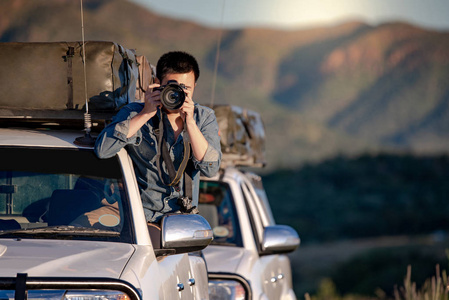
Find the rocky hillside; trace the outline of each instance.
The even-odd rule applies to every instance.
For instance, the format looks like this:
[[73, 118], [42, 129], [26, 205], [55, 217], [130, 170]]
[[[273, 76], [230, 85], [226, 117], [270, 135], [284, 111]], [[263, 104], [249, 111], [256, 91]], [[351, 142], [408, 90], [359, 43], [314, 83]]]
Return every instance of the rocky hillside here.
[[[84, 0], [84, 23], [86, 40], [113, 40], [142, 54], [155, 64], [161, 53], [178, 48], [193, 53], [200, 61], [202, 72], [196, 94], [196, 101], [204, 104], [217, 103], [238, 104], [261, 112], [267, 128], [268, 167], [295, 166], [307, 160], [319, 160], [339, 154], [350, 154], [380, 150], [425, 152], [429, 153], [446, 152], [449, 148], [447, 134], [449, 127], [449, 46], [449, 32], [430, 31], [403, 23], [391, 23], [373, 27], [360, 22], [351, 22], [332, 27], [285, 31], [262, 29], [221, 30], [202, 27], [197, 24], [160, 17], [130, 2], [118, 0]], [[66, 41], [81, 40], [80, 1], [62, 0], [2, 0], [0, 4], [0, 41]], [[215, 94], [212, 98], [212, 87], [218, 40], [221, 34], [221, 42]]]

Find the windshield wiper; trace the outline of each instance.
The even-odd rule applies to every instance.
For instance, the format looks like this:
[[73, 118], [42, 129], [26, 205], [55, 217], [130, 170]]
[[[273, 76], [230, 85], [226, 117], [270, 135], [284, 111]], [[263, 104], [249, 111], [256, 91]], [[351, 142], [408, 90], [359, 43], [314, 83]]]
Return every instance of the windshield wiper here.
[[111, 237], [118, 236], [121, 234], [119, 232], [86, 227], [64, 226], [52, 226], [48, 227], [44, 227], [21, 229], [0, 231], [0, 236], [28, 236], [26, 235], [35, 236], [35, 235], [42, 236], [51, 236], [55, 235], [60, 236], [102, 236]]

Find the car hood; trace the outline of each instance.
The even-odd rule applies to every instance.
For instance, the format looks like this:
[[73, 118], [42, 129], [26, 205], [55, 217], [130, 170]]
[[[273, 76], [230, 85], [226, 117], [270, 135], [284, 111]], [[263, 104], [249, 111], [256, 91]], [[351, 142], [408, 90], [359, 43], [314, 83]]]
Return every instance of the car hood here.
[[14, 277], [18, 273], [26, 273], [30, 276], [89, 277], [98, 277], [119, 278], [122, 271], [134, 251], [134, 247], [130, 244], [106, 242], [78, 241], [44, 240], [10, 239], [0, 239], [0, 276], [7, 277]]
[[245, 248], [225, 246], [220, 246], [210, 245], [203, 250], [204, 256], [206, 260], [209, 273], [210, 272], [223, 272], [236, 273], [241, 262], [246, 253]]

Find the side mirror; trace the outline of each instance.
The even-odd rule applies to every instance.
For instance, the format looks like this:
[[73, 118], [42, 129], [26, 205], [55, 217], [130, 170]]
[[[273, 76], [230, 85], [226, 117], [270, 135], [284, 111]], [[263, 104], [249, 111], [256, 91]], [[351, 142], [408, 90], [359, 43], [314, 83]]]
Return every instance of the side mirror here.
[[296, 231], [292, 227], [285, 225], [274, 225], [265, 227], [264, 232], [262, 244], [262, 255], [275, 254], [279, 254], [288, 253], [293, 251], [297, 249], [300, 243], [300, 239]]
[[191, 214], [187, 215], [179, 214], [174, 214], [170, 215], [163, 216], [161, 227], [161, 239], [162, 249], [173, 250], [177, 254], [202, 250], [210, 244], [213, 239], [213, 232], [208, 222], [201, 216], [197, 214]]

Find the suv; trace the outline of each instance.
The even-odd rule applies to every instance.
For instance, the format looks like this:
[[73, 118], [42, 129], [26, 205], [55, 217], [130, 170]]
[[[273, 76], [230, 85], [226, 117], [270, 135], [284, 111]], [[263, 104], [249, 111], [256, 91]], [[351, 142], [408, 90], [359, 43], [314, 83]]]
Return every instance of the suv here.
[[212, 241], [212, 231], [206, 220], [199, 215], [167, 215], [162, 222], [161, 249], [155, 249], [151, 242], [131, 161], [125, 149], [110, 159], [97, 159], [92, 147], [77, 145], [74, 141], [83, 132], [60, 129], [52, 129], [50, 124], [32, 125], [36, 129], [22, 128], [10, 128], [11, 123], [0, 129], [0, 299], [208, 299], [207, 272], [204, 260], [198, 252]]
[[209, 274], [209, 287], [210, 299], [296, 299], [292, 286], [291, 268], [289, 260], [285, 253], [292, 252], [299, 246], [300, 240], [295, 230], [288, 226], [275, 224], [271, 211], [262, 183], [261, 178], [253, 173], [243, 171], [233, 167], [223, 169], [221, 175], [214, 178], [205, 178], [201, 181], [199, 212], [207, 219], [213, 230], [214, 240], [203, 252], [207, 263]]

